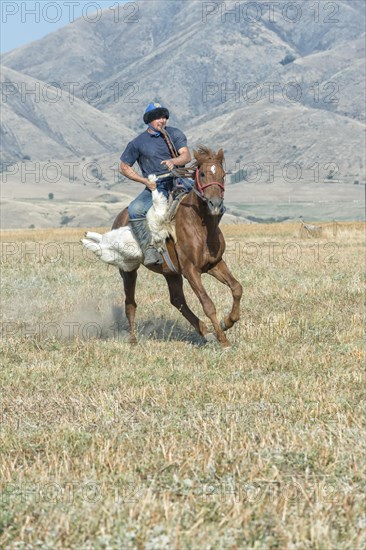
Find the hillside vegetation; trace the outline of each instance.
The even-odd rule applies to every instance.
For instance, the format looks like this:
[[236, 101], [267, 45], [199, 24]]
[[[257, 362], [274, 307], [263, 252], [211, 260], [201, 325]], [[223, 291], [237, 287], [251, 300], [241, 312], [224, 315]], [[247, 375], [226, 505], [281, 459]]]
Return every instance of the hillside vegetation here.
[[[0, 169], [3, 186], [1, 228], [25, 228], [108, 226], [117, 214], [117, 201], [123, 208], [137, 190], [117, 174], [119, 159], [128, 142], [145, 128], [142, 118], [148, 102], [159, 101], [170, 110], [169, 125], [184, 130], [191, 151], [202, 144], [214, 149], [224, 148], [229, 223], [252, 221], [268, 222], [299, 219], [351, 221], [363, 220], [365, 173], [365, 3], [359, 0], [276, 2], [198, 2], [194, 0], [140, 0], [98, 9], [92, 18], [87, 9], [82, 17], [47, 35], [1, 56], [2, 105]], [[68, 2], [59, 5], [66, 13]], [[111, 192], [110, 200], [101, 198]]]
[[[4, 548], [233, 549], [359, 549], [365, 547], [364, 480], [364, 347], [363, 270], [364, 226], [360, 223], [323, 224], [321, 233], [308, 238], [297, 224], [224, 226], [227, 245], [226, 260], [244, 288], [240, 322], [227, 334], [233, 346], [225, 353], [216, 344], [205, 344], [169, 302], [165, 280], [141, 267], [137, 287], [139, 344], [128, 345], [121, 284], [118, 272], [84, 255], [78, 242], [84, 231], [74, 229], [11, 231], [2, 233], [2, 393], [0, 407], [1, 486], [0, 545]], [[206, 275], [203, 280], [221, 315], [231, 306], [230, 291]], [[187, 286], [188, 303], [203, 318], [201, 307]]]

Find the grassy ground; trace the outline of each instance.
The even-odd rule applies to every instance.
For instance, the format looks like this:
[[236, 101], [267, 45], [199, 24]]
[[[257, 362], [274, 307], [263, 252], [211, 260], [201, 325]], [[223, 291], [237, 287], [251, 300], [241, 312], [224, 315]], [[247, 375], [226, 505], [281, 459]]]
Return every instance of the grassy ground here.
[[[227, 243], [226, 260], [244, 288], [241, 320], [228, 334], [233, 347], [224, 353], [214, 344], [205, 345], [169, 302], [164, 279], [140, 268], [137, 293], [139, 345], [131, 346], [126, 342], [127, 326], [123, 311], [122, 287], [118, 272], [81, 253], [78, 243], [82, 230], [13, 231], [2, 234], [2, 393], [0, 407], [1, 490], [0, 546], [5, 548], [232, 549], [354, 549], [364, 547], [366, 523], [364, 492], [364, 386], [363, 307], [364, 227], [360, 224], [325, 225], [321, 236], [309, 239], [300, 235], [299, 224], [224, 226]], [[207, 275], [204, 281], [221, 315], [232, 305], [228, 290]], [[200, 306], [188, 287], [188, 301], [202, 318]]]

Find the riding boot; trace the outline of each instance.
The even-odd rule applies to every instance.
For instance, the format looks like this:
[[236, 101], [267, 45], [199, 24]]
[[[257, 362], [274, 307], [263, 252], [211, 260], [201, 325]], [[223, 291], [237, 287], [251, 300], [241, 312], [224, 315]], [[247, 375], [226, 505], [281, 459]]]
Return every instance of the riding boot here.
[[146, 219], [145, 218], [141, 219], [129, 220], [129, 224], [133, 233], [139, 244], [143, 253], [144, 257], [144, 266], [159, 265], [163, 263], [163, 260], [160, 254], [157, 250], [151, 243], [151, 236]]

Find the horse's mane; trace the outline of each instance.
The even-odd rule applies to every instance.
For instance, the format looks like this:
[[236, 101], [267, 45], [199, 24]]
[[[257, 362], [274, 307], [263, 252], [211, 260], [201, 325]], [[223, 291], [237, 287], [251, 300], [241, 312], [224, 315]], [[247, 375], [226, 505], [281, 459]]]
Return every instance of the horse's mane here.
[[215, 152], [207, 147], [203, 145], [199, 145], [197, 150], [194, 150], [194, 154], [195, 158], [194, 162], [188, 166], [187, 166], [185, 170], [190, 171], [195, 171], [198, 167], [202, 165], [203, 162], [212, 160], [216, 159], [217, 156]]
[[195, 156], [198, 164], [202, 164], [205, 160], [210, 160], [215, 159], [217, 155], [216, 154], [213, 150], [208, 148], [208, 147], [201, 145], [199, 145], [197, 151], [195, 151]]
[[187, 176], [192, 177], [196, 169], [201, 166], [203, 162], [212, 160], [216, 160], [217, 154], [213, 150], [203, 145], [199, 145], [197, 150], [194, 150], [195, 160], [187, 166], [183, 168], [176, 168], [175, 171], [181, 175], [186, 177]]

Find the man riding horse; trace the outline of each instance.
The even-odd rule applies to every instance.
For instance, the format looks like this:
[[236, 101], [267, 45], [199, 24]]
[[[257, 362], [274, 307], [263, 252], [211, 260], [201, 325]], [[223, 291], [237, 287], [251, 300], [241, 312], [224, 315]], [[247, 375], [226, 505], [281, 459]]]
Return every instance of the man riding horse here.
[[[177, 128], [172, 127], [166, 128], [167, 121], [169, 117], [169, 111], [159, 103], [150, 103], [146, 108], [143, 119], [148, 128], [129, 143], [120, 158], [120, 170], [123, 175], [132, 180], [144, 184], [145, 188], [128, 206], [129, 224], [143, 252], [145, 266], [162, 263], [161, 255], [151, 243], [151, 235], [146, 220], [146, 215], [152, 204], [152, 191], [156, 188], [167, 197], [173, 188], [174, 179], [171, 171], [176, 167], [182, 167], [191, 160], [191, 155], [187, 145], [187, 139], [183, 132]], [[137, 162], [143, 175], [139, 175], [132, 167]], [[148, 180], [148, 176], [154, 174], [158, 177], [156, 182]]]
[[[104, 235], [88, 232], [82, 242], [85, 247], [91, 250], [106, 263], [118, 266], [123, 281], [125, 296], [125, 309], [130, 328], [130, 343], [137, 343], [135, 318], [137, 306], [135, 296], [138, 271], [142, 258], [133, 258], [133, 263], [116, 263], [116, 249], [120, 254], [123, 230], [129, 224], [142, 245], [145, 265], [157, 274], [164, 276], [168, 286], [171, 302], [190, 323], [201, 336], [210, 341], [210, 327], [191, 310], [186, 301], [183, 285], [183, 277], [187, 280], [200, 302], [204, 312], [211, 322], [214, 334], [223, 349], [230, 345], [225, 334], [240, 318], [240, 304], [242, 293], [242, 286], [231, 273], [223, 257], [225, 249], [225, 238], [218, 225], [224, 210], [225, 177], [223, 148], [217, 151], [201, 145], [194, 152], [195, 163], [187, 167], [179, 168], [191, 160], [185, 135], [179, 129], [169, 128], [169, 135], [165, 135], [165, 125], [170, 113], [159, 104], [150, 104], [145, 112], [144, 119], [149, 129], [129, 143], [121, 158], [121, 172], [129, 178], [145, 185], [145, 190], [126, 208], [117, 215], [110, 232]], [[187, 191], [181, 199], [174, 214], [175, 224], [175, 237], [173, 247], [171, 239], [166, 242], [175, 253], [170, 265], [156, 265], [159, 258], [158, 252], [150, 247], [150, 236], [145, 217], [152, 203], [152, 191], [157, 187], [166, 197], [173, 186], [173, 176], [195, 175], [193, 181], [182, 178], [182, 187]], [[205, 272], [230, 288], [233, 300], [231, 310], [219, 320], [214, 303], [203, 285], [202, 276]], [[138, 175], [131, 167], [137, 160], [143, 176]], [[155, 173], [158, 182], [151, 182], [149, 176]]]

